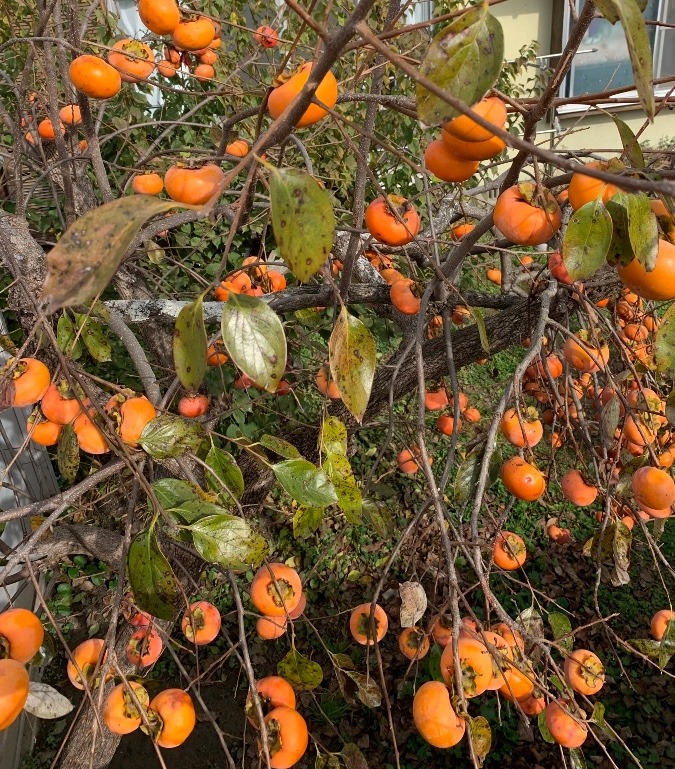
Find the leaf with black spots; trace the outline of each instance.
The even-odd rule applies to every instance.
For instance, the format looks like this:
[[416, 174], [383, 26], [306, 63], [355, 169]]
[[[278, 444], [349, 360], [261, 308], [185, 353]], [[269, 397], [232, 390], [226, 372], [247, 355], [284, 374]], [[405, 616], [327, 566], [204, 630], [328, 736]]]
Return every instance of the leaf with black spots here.
[[190, 393], [196, 392], [202, 383], [207, 370], [207, 337], [204, 319], [203, 304], [203, 297], [201, 294], [195, 301], [182, 307], [175, 322], [173, 338], [173, 354], [175, 370], [179, 380], [185, 389]]
[[140, 609], [160, 619], [169, 620], [173, 617], [174, 609], [177, 605], [179, 592], [176, 578], [170, 564], [162, 552], [153, 529], [148, 529], [140, 533], [132, 540], [127, 557], [129, 580], [136, 603]]

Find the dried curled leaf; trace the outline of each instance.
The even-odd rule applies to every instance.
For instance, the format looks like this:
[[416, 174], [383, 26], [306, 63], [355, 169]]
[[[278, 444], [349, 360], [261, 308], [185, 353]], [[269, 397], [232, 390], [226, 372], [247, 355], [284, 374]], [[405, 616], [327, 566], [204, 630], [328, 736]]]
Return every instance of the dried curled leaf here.
[[405, 628], [413, 626], [417, 624], [424, 614], [427, 608], [428, 601], [424, 589], [420, 583], [408, 581], [399, 585], [399, 591], [401, 599], [400, 622], [401, 626]]

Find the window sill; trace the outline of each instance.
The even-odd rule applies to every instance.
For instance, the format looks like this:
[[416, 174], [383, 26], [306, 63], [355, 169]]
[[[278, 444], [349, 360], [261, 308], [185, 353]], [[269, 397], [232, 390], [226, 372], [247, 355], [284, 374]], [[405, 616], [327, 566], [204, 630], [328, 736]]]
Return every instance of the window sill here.
[[[563, 119], [567, 117], [578, 116], [582, 113], [587, 112], [601, 117], [604, 113], [595, 109], [594, 106], [586, 103], [570, 103], [556, 107], [556, 114], [559, 118]], [[637, 93], [634, 89], [615, 96], [617, 101], [600, 105], [602, 109], [608, 112], [612, 110], [641, 110], [640, 104], [636, 101], [624, 102], [619, 101], [623, 97], [637, 100]], [[656, 98], [667, 96], [673, 89], [659, 89], [654, 92]]]

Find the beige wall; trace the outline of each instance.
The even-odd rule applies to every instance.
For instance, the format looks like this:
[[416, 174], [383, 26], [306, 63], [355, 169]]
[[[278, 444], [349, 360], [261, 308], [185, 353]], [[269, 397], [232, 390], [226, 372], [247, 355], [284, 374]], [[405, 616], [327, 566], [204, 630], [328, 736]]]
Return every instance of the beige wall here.
[[[492, 8], [491, 12], [502, 24], [505, 40], [505, 59], [516, 58], [521, 47], [536, 39], [539, 43], [539, 53], [544, 56], [550, 52], [552, 16], [550, 0], [508, 0]], [[586, 111], [581, 110], [572, 114], [559, 115], [560, 127], [566, 135], [557, 145], [561, 149], [579, 150], [591, 147], [610, 151], [620, 150], [621, 146], [615, 125], [609, 117], [598, 113], [591, 115]], [[640, 140], [656, 145], [661, 138], [675, 137], [675, 113], [665, 109], [640, 136]], [[645, 122], [644, 113], [639, 110], [621, 109], [615, 113], [637, 133]], [[542, 132], [550, 128], [547, 124], [541, 123]], [[545, 142], [548, 135], [541, 133], [540, 140]]]

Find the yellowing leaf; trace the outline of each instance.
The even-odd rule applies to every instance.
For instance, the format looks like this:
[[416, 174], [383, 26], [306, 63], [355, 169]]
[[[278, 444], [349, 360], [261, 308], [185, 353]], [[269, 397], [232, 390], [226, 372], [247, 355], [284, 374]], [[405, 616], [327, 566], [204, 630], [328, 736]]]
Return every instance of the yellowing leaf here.
[[273, 169], [270, 180], [271, 215], [273, 229], [279, 253], [293, 274], [302, 282], [308, 281], [324, 265], [333, 246], [335, 219], [329, 193], [321, 187], [315, 178], [303, 171], [293, 168]]
[[671, 305], [663, 317], [656, 333], [654, 348], [657, 370], [661, 373], [665, 374], [671, 378], [675, 378], [675, 305]]
[[362, 421], [369, 401], [376, 365], [376, 348], [374, 338], [362, 322], [348, 313], [343, 305], [329, 341], [329, 359], [331, 374], [340, 392], [343, 403], [359, 423]]
[[57, 244], [47, 255], [47, 275], [41, 299], [46, 305], [45, 311], [49, 314], [61, 308], [85, 304], [105, 288], [117, 270], [124, 255], [145, 222], [154, 216], [175, 207], [184, 207], [171, 201], [161, 200], [152, 196], [135, 195], [124, 197], [101, 206], [87, 213], [76, 221], [66, 230]]
[[[504, 50], [504, 38], [501, 24], [489, 13], [487, 4], [473, 7], [457, 18], [435, 36], [420, 68], [420, 74], [444, 90], [450, 95], [470, 106], [479, 101], [494, 84], [503, 66]], [[439, 125], [457, 116], [459, 112], [419, 83], [417, 89], [417, 109], [420, 120], [429, 125]]]

